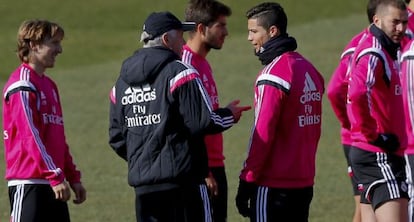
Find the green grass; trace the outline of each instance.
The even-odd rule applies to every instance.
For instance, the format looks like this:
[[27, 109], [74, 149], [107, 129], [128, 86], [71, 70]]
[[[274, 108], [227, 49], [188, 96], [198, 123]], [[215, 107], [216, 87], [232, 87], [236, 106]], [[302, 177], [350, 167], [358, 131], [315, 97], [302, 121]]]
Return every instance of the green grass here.
[[[138, 32], [141, 28], [144, 20], [150, 11], [170, 10], [182, 19], [184, 15], [184, 10], [187, 0], [151, 0], [150, 2], [141, 0], [126, 0], [110, 1], [88, 0], [55, 1], [47, 0], [38, 0], [34, 3], [28, 0], [14, 0], [0, 2], [0, 15], [2, 15], [2, 34], [0, 38], [0, 48], [2, 52], [0, 56], [0, 78], [4, 79], [18, 63], [15, 53], [16, 43], [15, 39], [17, 30], [23, 20], [34, 18], [48, 19], [60, 23], [65, 29], [64, 54], [59, 58], [58, 67], [70, 69], [74, 67], [86, 66], [120, 60], [130, 54], [132, 49], [138, 47]], [[337, 0], [333, 1], [321, 0], [302, 0], [300, 4], [296, 1], [283, 0], [279, 1], [284, 7], [289, 17], [289, 24], [292, 26], [327, 18], [339, 18], [352, 14], [364, 14], [365, 6], [364, 1], [343, 1]], [[231, 0], [222, 1], [232, 7], [233, 13], [228, 22], [231, 35], [247, 35], [246, 29], [245, 10], [262, 1], [256, 0], [241, 1]]]
[[[59, 22], [65, 27], [66, 35], [63, 45], [64, 53], [58, 57], [56, 67], [48, 71], [59, 86], [64, 108], [66, 136], [76, 163], [83, 173], [83, 182], [88, 191], [88, 200], [83, 204], [78, 206], [70, 203], [72, 221], [77, 222], [130, 222], [134, 221], [134, 191], [127, 185], [126, 178], [127, 166], [107, 145], [108, 111], [108, 93], [117, 76], [122, 60], [139, 47], [138, 38], [138, 31], [148, 11], [170, 10], [183, 19], [183, 10], [187, 0], [171, 1], [159, 0], [145, 1], [129, 0], [109, 1], [87, 0], [59, 1], [41, 0], [35, 1], [22, 0], [0, 2], [0, 14], [2, 14], [2, 34], [0, 38], [0, 82], [2, 86], [9, 73], [19, 64], [14, 53], [16, 31], [22, 20], [29, 18], [45, 18]], [[299, 51], [315, 64], [324, 76], [327, 84], [344, 46], [351, 37], [362, 29], [366, 23], [364, 12], [365, 3], [361, 1], [338, 1], [315, 0], [291, 1], [280, 1], [287, 11], [289, 18], [289, 33], [297, 38]], [[353, 208], [352, 191], [346, 173], [345, 162], [339, 139], [339, 125], [333, 114], [325, 97], [324, 103], [323, 130], [317, 157], [317, 172], [314, 197], [311, 207], [310, 222], [350, 222]], [[221, 51], [212, 51], [209, 55], [219, 89], [221, 104], [225, 105], [233, 99], [240, 98], [243, 104], [253, 104], [253, 83], [261, 65], [247, 40], [245, 10], [260, 1], [228, 1], [223, 1], [232, 7], [233, 15], [229, 20], [230, 35]], [[244, 159], [253, 116], [253, 111], [244, 114], [240, 122], [225, 134], [225, 145], [226, 163], [229, 185], [229, 222], [245, 221], [237, 214], [234, 204], [239, 172]], [[0, 221], [8, 221], [9, 208], [6, 181], [0, 183]], [[4, 175], [3, 153], [0, 151], [0, 176]]]

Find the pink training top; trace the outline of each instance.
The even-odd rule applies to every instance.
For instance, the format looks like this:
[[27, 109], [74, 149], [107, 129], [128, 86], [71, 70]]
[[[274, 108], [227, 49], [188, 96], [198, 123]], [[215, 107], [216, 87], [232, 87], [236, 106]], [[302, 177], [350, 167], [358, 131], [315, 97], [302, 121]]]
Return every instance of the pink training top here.
[[277, 57], [260, 72], [256, 80], [255, 95], [255, 119], [250, 140], [248, 155], [240, 175], [240, 179], [262, 186], [277, 188], [302, 188], [314, 185], [316, 152], [321, 133], [322, 109], [322, 98], [324, 91], [324, 80], [315, 67], [297, 52], [287, 52]]
[[400, 142], [400, 147], [396, 152], [397, 155], [403, 155], [406, 145], [405, 122], [398, 61], [392, 59], [388, 52], [383, 48], [378, 39], [369, 32], [367, 32], [367, 36], [360, 43], [355, 50], [353, 58], [349, 81], [348, 100], [347, 110], [351, 125], [352, 146], [371, 152], [384, 152], [381, 148], [370, 144], [375, 141], [380, 133], [391, 133], [396, 135]]
[[[213, 77], [212, 70], [207, 60], [190, 49], [188, 45], [183, 45], [182, 61], [185, 63], [190, 64], [199, 72], [203, 85], [207, 92], [210, 98], [212, 105], [213, 109], [219, 109], [219, 100], [217, 91], [216, 84]], [[220, 167], [224, 166], [224, 160], [225, 158], [223, 152], [223, 137], [222, 133], [217, 133], [219, 134], [206, 135], [204, 140], [207, 149], [208, 157], [208, 163], [209, 167]]]
[[48, 184], [54, 186], [60, 183], [65, 179], [70, 183], [80, 182], [80, 173], [72, 161], [68, 146], [65, 140], [64, 129], [64, 124], [58, 91], [54, 82], [45, 75], [39, 76], [28, 64], [22, 64], [12, 73], [3, 90], [3, 120], [4, 136], [6, 171], [5, 177], [9, 182], [9, 186], [20, 184]]
[[367, 30], [365, 30], [353, 37], [352, 39], [345, 48], [341, 56], [340, 61], [337, 67], [333, 73], [330, 81], [327, 88], [327, 95], [330, 102], [333, 110], [341, 125], [341, 134], [342, 144], [347, 145], [351, 145], [352, 141], [350, 131], [350, 124], [346, 108], [346, 100], [348, 88], [348, 80], [349, 70], [351, 59], [356, 47], [359, 43], [361, 39], [366, 35]]
[[411, 40], [402, 51], [401, 62], [401, 75], [402, 91], [404, 106], [405, 118], [406, 118], [405, 122], [407, 137], [407, 147], [405, 153], [410, 155], [414, 154], [414, 40]]

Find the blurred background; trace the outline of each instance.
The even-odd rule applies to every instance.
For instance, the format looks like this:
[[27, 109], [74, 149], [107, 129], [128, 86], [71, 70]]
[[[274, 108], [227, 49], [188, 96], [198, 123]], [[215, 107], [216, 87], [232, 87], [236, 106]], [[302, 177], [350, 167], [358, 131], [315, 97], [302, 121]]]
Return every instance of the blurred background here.
[[[2, 86], [9, 75], [20, 63], [15, 53], [17, 29], [23, 20], [36, 18], [47, 19], [58, 23], [65, 28], [65, 38], [63, 42], [63, 53], [57, 57], [55, 68], [46, 71], [57, 83], [62, 97], [67, 141], [70, 146], [75, 162], [82, 171], [84, 185], [88, 191], [88, 199], [83, 205], [69, 204], [72, 222], [135, 222], [134, 194], [133, 189], [127, 185], [127, 165], [111, 149], [108, 144], [108, 99], [109, 91], [117, 78], [122, 61], [142, 45], [138, 41], [144, 19], [150, 12], [169, 10], [182, 20], [187, 0], [120, 0], [116, 1], [78, 0], [65, 1], [59, 0], [15, 1], [7, 0], [0, 3], [0, 22], [1, 26], [0, 45], [0, 82]], [[288, 32], [298, 40], [298, 50], [314, 64], [324, 76], [326, 86], [339, 60], [343, 48], [350, 39], [368, 25], [365, 10], [367, 1], [355, 0], [346, 1], [334, 0], [279, 0], [288, 15]], [[218, 88], [222, 107], [238, 97], [243, 105], [253, 105], [253, 89], [256, 76], [262, 66], [253, 52], [253, 48], [247, 40], [247, 21], [245, 17], [246, 10], [263, 1], [251, 0], [222, 0], [234, 10], [232, 16], [228, 18], [229, 35], [221, 51], [211, 51], [207, 57], [212, 66]], [[333, 114], [325, 95], [324, 101], [323, 130], [317, 157], [317, 173], [314, 196], [311, 206], [310, 222], [344, 222], [351, 221], [353, 206], [352, 192], [339, 136], [339, 124]], [[253, 110], [243, 115], [239, 123], [225, 133], [226, 168], [229, 185], [228, 222], [248, 221], [239, 216], [234, 205], [234, 198], [238, 183], [238, 177], [246, 152], [253, 116]], [[7, 184], [4, 179], [0, 184], [0, 221], [8, 221], [9, 209]], [[0, 176], [4, 178], [4, 154], [0, 151]]]

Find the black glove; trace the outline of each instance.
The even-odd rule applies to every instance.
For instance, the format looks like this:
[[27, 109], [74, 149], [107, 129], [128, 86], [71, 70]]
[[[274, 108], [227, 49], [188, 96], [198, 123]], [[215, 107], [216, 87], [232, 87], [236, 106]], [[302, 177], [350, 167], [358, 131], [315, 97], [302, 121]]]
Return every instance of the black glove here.
[[400, 146], [400, 144], [397, 136], [393, 134], [387, 133], [381, 133], [383, 134], [379, 134], [376, 140], [371, 143], [372, 144], [379, 147], [385, 151], [388, 152], [395, 152]]
[[251, 213], [251, 207], [250, 205], [252, 197], [254, 196], [257, 189], [257, 187], [255, 184], [251, 183], [245, 181], [240, 179], [239, 184], [238, 191], [236, 197], [236, 205], [239, 212], [243, 217], [250, 217]]

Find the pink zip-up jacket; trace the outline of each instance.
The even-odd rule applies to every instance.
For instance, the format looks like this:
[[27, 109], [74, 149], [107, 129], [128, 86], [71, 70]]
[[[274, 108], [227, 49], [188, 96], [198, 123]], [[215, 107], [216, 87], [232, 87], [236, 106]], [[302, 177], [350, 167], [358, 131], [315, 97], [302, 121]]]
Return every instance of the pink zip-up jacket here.
[[300, 188], [313, 186], [315, 173], [315, 161], [318, 142], [321, 134], [322, 110], [322, 99], [324, 91], [324, 80], [315, 67], [297, 52], [286, 52], [277, 57], [260, 72], [256, 80], [255, 95], [255, 119], [250, 140], [248, 155], [240, 175], [240, 179], [262, 186], [277, 188]]
[[[214, 80], [211, 67], [207, 60], [199, 55], [193, 51], [186, 45], [183, 46], [182, 60], [184, 63], [191, 64], [199, 73], [204, 86], [210, 98], [211, 103], [214, 110], [219, 109], [219, 99], [216, 84]], [[223, 152], [223, 137], [222, 133], [205, 135], [204, 141], [207, 149], [208, 159], [208, 163], [209, 167], [223, 167], [225, 158]]]
[[399, 65], [397, 60], [393, 60], [389, 54], [383, 47], [375, 36], [371, 32], [367, 32], [366, 36], [357, 47], [354, 53], [349, 81], [348, 100], [347, 109], [351, 124], [351, 130], [352, 146], [371, 152], [385, 152], [381, 148], [370, 144], [377, 139], [380, 133], [390, 133], [394, 134], [398, 137], [400, 144], [400, 148], [394, 153], [398, 155], [403, 155], [406, 145], [405, 122], [400, 79], [399, 72]]
[[365, 30], [353, 37], [349, 43], [345, 47], [341, 55], [339, 64], [333, 73], [327, 88], [327, 95], [330, 102], [332, 108], [335, 114], [341, 125], [341, 136], [342, 144], [347, 145], [351, 145], [352, 141], [350, 131], [350, 124], [346, 108], [346, 102], [348, 87], [348, 80], [349, 70], [351, 59], [356, 47], [359, 43], [361, 39], [366, 35], [367, 30]]
[[9, 186], [20, 184], [49, 184], [52, 186], [58, 185], [66, 179], [70, 184], [80, 182], [80, 173], [74, 164], [65, 139], [64, 128], [61, 105], [57, 88], [55, 84], [50, 78], [45, 75], [39, 76], [28, 64], [22, 64], [12, 73], [3, 90], [3, 120], [6, 169], [5, 177], [8, 181]]
[[414, 153], [414, 40], [411, 40], [402, 51], [401, 62], [401, 75], [402, 91], [404, 107], [405, 116], [406, 120], [405, 122], [407, 137], [407, 147], [405, 151], [406, 154], [413, 155]]

